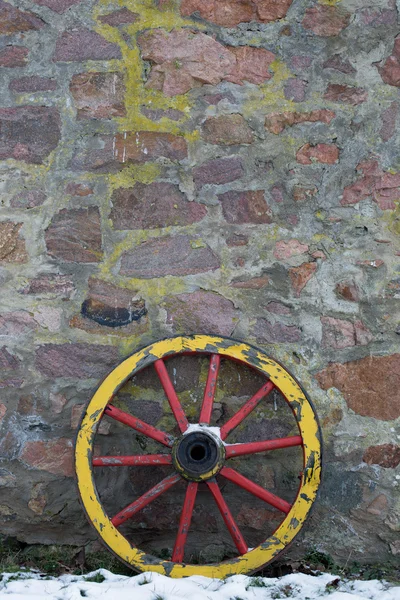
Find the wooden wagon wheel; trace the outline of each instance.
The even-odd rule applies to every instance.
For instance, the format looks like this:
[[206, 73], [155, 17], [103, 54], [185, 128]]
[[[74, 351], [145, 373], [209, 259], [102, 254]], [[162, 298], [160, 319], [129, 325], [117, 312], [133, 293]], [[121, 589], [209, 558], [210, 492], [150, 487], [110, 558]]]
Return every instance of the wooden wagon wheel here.
[[[108, 548], [123, 561], [138, 571], [153, 571], [173, 577], [196, 575], [222, 578], [229, 575], [251, 573], [265, 565], [285, 549], [302, 527], [314, 501], [320, 481], [321, 463], [321, 438], [317, 418], [311, 403], [297, 382], [282, 365], [252, 346], [227, 338], [202, 335], [176, 337], [157, 342], [136, 352], [119, 365], [106, 377], [89, 403], [81, 423], [76, 442], [75, 461], [79, 494], [88, 518]], [[186, 481], [186, 491], [171, 560], [164, 560], [148, 554], [133, 545], [118, 529], [124, 522], [179, 482]], [[237, 550], [237, 557], [215, 564], [184, 564], [185, 546], [200, 481], [208, 486]], [[303, 462], [299, 488], [294, 501], [290, 503], [253, 482], [234, 468], [234, 457], [271, 451], [295, 446], [302, 448]], [[153, 366], [157, 373], [180, 431], [180, 435], [175, 437], [114, 406], [113, 398], [125, 382], [149, 365]], [[112, 517], [107, 515], [96, 488], [94, 474], [97, 467], [169, 465], [172, 473]], [[280, 391], [291, 409], [298, 426], [298, 435], [247, 443], [229, 444], [229, 435], [274, 388]], [[282, 520], [274, 532], [255, 548], [249, 548], [224, 498], [219, 484], [220, 480], [229, 480], [282, 513]], [[221, 358], [241, 363], [263, 375], [265, 381], [259, 390], [230, 418], [219, 428], [209, 426], [211, 417]], [[198, 422], [190, 425], [186, 416], [165, 365], [169, 357], [184, 354], [198, 354], [210, 357], [208, 373]], [[120, 456], [93, 456], [94, 440], [102, 417], [113, 419], [165, 446], [160, 454], [151, 454]]]

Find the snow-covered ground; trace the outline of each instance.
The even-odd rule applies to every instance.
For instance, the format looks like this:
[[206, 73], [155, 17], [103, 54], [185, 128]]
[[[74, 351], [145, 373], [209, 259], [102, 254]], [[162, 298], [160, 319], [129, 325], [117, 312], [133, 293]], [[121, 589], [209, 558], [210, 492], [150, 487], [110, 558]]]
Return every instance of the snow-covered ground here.
[[[297, 573], [278, 578], [270, 578], [234, 576], [224, 581], [197, 576], [181, 579], [171, 579], [155, 573], [143, 574], [130, 577], [113, 574], [103, 568], [88, 575], [81, 576], [65, 575], [55, 578], [29, 572], [3, 574], [0, 584], [0, 598], [18, 600], [79, 600], [83, 597], [95, 599], [120, 600], [182, 600], [183, 598], [193, 600], [270, 600], [290, 598], [296, 600], [374, 600], [400, 600], [400, 586], [394, 586], [383, 581], [339, 580], [337, 576], [324, 573], [314, 576]], [[89, 580], [94, 578], [98, 580], [104, 578], [101, 583]]]

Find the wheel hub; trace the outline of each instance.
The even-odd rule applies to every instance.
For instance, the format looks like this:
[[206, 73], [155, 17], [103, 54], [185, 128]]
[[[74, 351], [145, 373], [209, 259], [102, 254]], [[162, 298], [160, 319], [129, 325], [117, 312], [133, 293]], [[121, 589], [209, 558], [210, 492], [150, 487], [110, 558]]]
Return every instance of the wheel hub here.
[[214, 433], [205, 428], [202, 430], [194, 431], [184, 434], [176, 441], [172, 450], [173, 463], [178, 472], [185, 478], [192, 481], [205, 481], [216, 475], [223, 466], [225, 458], [225, 449], [222, 440]]

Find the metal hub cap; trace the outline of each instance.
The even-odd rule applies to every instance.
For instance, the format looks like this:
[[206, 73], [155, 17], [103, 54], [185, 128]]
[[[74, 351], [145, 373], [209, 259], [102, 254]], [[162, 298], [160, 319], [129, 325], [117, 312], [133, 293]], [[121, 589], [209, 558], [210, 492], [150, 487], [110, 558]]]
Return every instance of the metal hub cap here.
[[173, 462], [178, 472], [185, 478], [192, 481], [204, 481], [214, 476], [223, 466], [225, 458], [225, 449], [222, 440], [215, 434], [206, 428], [187, 433], [180, 437], [174, 445], [172, 452]]

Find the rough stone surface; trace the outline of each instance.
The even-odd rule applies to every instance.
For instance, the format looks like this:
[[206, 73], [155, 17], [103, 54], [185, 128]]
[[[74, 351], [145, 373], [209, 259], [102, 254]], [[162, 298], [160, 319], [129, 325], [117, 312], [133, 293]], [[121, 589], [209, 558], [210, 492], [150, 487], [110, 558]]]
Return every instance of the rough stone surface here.
[[167, 315], [167, 324], [171, 325], [174, 333], [186, 334], [203, 333], [213, 332], [218, 335], [230, 336], [232, 333], [238, 320], [238, 312], [234, 307], [233, 303], [220, 295], [212, 292], [200, 291], [189, 294], [183, 294], [172, 297], [166, 299], [165, 304]]
[[0, 108], [0, 159], [12, 158], [30, 163], [39, 164], [57, 147], [61, 137], [59, 113], [56, 109], [38, 106], [25, 106], [16, 108]]
[[317, 270], [317, 264], [314, 262], [307, 262], [302, 264], [297, 267], [293, 267], [289, 269], [289, 274], [292, 286], [296, 296], [299, 297], [302, 291]]
[[276, 243], [273, 254], [277, 259], [281, 260], [285, 260], [295, 256], [303, 254], [307, 252], [309, 248], [307, 244], [303, 244], [295, 239], [291, 239], [293, 240], [283, 241], [283, 240]]
[[193, 176], [196, 186], [200, 187], [207, 184], [214, 184], [219, 185], [229, 183], [241, 178], [244, 173], [243, 163], [240, 157], [231, 157], [229, 158], [219, 158], [205, 162], [193, 170]]
[[220, 262], [218, 258], [205, 243], [194, 243], [188, 236], [180, 235], [181, 236], [159, 238], [145, 242], [130, 251], [126, 252], [122, 255], [120, 274], [125, 276], [142, 278], [163, 277], [167, 275], [186, 275], [211, 271], [219, 268]]
[[324, 4], [316, 4], [315, 6], [307, 8], [305, 14], [302, 24], [304, 28], [310, 30], [317, 35], [327, 37], [337, 36], [342, 30], [348, 26], [351, 16], [349, 12], [336, 6], [331, 6]]
[[338, 54], [335, 54], [323, 63], [323, 69], [331, 69], [346, 74], [352, 74], [356, 73], [356, 71], [349, 61]]
[[120, 25], [124, 25], [134, 23], [140, 18], [139, 14], [131, 11], [125, 7], [102, 16], [98, 20], [102, 23], [115, 27]]
[[342, 393], [349, 407], [357, 414], [385, 421], [395, 419], [400, 416], [400, 353], [386, 356], [371, 356], [355, 361], [350, 361], [344, 364], [334, 363], [329, 364], [327, 368], [316, 374], [317, 379], [323, 390], [335, 387]]
[[63, 32], [57, 41], [53, 60], [57, 62], [79, 62], [87, 60], [108, 60], [121, 58], [121, 51], [118, 45], [107, 41], [98, 33], [85, 28], [80, 28]]
[[20, 230], [23, 224], [9, 221], [0, 222], [0, 263], [23, 263], [27, 261], [27, 255], [25, 247], [25, 242], [20, 234]]
[[365, 452], [363, 456], [363, 461], [369, 464], [373, 464], [378, 465], [385, 468], [396, 468], [400, 463], [400, 446], [393, 444], [385, 444], [381, 445], [375, 446], [370, 446]]
[[322, 346], [340, 349], [357, 345], [365, 345], [372, 341], [373, 337], [372, 335], [360, 320], [354, 322], [328, 317], [321, 317], [322, 329]]
[[342, 281], [337, 284], [335, 290], [338, 295], [342, 298], [349, 301], [356, 302], [360, 301], [360, 296], [358, 288], [356, 284], [352, 281]]
[[32, 468], [46, 471], [55, 475], [70, 477], [74, 476], [73, 461], [73, 444], [71, 440], [66, 438], [60, 438], [60, 439], [48, 441], [37, 441], [27, 442], [24, 446], [20, 459]]
[[19, 67], [24, 67], [27, 63], [27, 59], [29, 52], [28, 48], [21, 46], [7, 46], [0, 51], [0, 67], [14, 68]]
[[126, 115], [126, 111], [124, 101], [125, 88], [122, 74], [117, 72], [109, 73], [87, 72], [89, 73], [81, 73], [73, 76], [70, 85], [70, 90], [76, 106], [78, 119], [86, 118], [101, 119], [110, 119], [114, 117], [122, 117]]
[[173, 96], [186, 93], [191, 89], [206, 83], [214, 85], [224, 80], [240, 84], [246, 81], [257, 83], [271, 78], [269, 67], [275, 57], [269, 50], [253, 48], [237, 49], [224, 46], [210, 36], [201, 33], [183, 29], [177, 29], [167, 34], [162, 29], [154, 29], [141, 34], [138, 39], [143, 59], [150, 61], [154, 64], [149, 77], [147, 85], [163, 92], [167, 96]]
[[236, 114], [217, 117], [212, 117], [206, 120], [203, 125], [203, 139], [207, 142], [213, 144], [226, 145], [247, 144], [251, 144], [253, 140], [253, 132], [246, 122], [242, 115]]
[[366, 101], [368, 97], [368, 93], [365, 89], [357, 87], [350, 86], [343, 84], [336, 84], [330, 83], [327, 88], [324, 95], [324, 99], [329, 101], [350, 104], [356, 106]]
[[40, 6], [45, 6], [58, 14], [62, 14], [67, 11], [70, 7], [80, 3], [82, 0], [31, 0], [36, 4]]
[[195, 13], [200, 15], [202, 19], [206, 20], [225, 27], [234, 27], [240, 23], [252, 21], [265, 22], [272, 22], [284, 18], [293, 0], [253, 0], [237, 2], [232, 3], [230, 0], [183, 0], [181, 7], [181, 14], [184, 16], [189, 16]]
[[207, 213], [205, 206], [195, 202], [188, 202], [185, 196], [176, 185], [162, 182], [147, 185], [138, 183], [132, 188], [117, 189], [113, 194], [112, 199], [113, 208], [110, 214], [115, 229], [149, 229], [176, 226], [189, 225], [202, 220]]
[[379, 206], [381, 210], [393, 210], [395, 207], [395, 201], [400, 198], [400, 174], [396, 173], [390, 173], [383, 171], [375, 160], [368, 160], [358, 164], [355, 171], [363, 176], [358, 179], [352, 184], [345, 187], [340, 203], [344, 206], [358, 203], [366, 198], [371, 197]]
[[327, 144], [321, 143], [314, 146], [310, 144], [306, 144], [297, 151], [296, 156], [297, 161], [301, 164], [307, 165], [316, 162], [327, 164], [335, 164], [339, 159], [339, 148], [334, 144]]
[[0, 3], [0, 35], [10, 35], [16, 33], [21, 33], [33, 30], [39, 30], [44, 26], [44, 22], [39, 18], [30, 12], [23, 11], [13, 6], [8, 2], [1, 0]]
[[102, 243], [99, 211], [95, 206], [85, 209], [70, 210], [64, 209], [54, 216], [50, 224], [45, 232], [45, 240], [48, 253], [52, 256], [66, 262], [93, 263], [100, 262], [102, 257]]
[[47, 77], [31, 76], [21, 77], [21, 78], [12, 80], [9, 87], [11, 91], [19, 93], [37, 92], [50, 91], [54, 91], [57, 86], [56, 80]]
[[304, 80], [296, 78], [289, 78], [285, 84], [284, 93], [286, 99], [295, 102], [303, 102], [305, 99], [307, 86], [307, 82]]
[[52, 297], [64, 299], [70, 299], [74, 292], [75, 288], [72, 280], [66, 275], [51, 274], [49, 275], [43, 275], [33, 279], [23, 288], [19, 291], [23, 294], [31, 294], [40, 297], [44, 296], [47, 297]]
[[382, 66], [378, 66], [378, 69], [383, 81], [387, 84], [396, 87], [400, 87], [400, 36], [395, 39], [393, 48], [392, 53], [385, 61]]
[[381, 118], [382, 120], [382, 126], [380, 130], [380, 136], [382, 141], [386, 142], [392, 138], [395, 133], [396, 125], [396, 120], [398, 116], [399, 110], [399, 106], [397, 102], [392, 102], [390, 106], [382, 112]]
[[265, 120], [265, 126], [268, 131], [275, 134], [280, 134], [286, 127], [290, 127], [296, 124], [308, 122], [314, 123], [315, 122], [321, 122], [329, 124], [336, 115], [333, 111], [326, 109], [322, 109], [309, 112], [294, 112], [272, 113], [268, 115]]
[[133, 321], [137, 321], [147, 313], [144, 300], [139, 297], [136, 292], [127, 288], [122, 288], [93, 277], [89, 281], [89, 285], [88, 296], [84, 301], [81, 308], [81, 312], [84, 317], [92, 320], [101, 325], [109, 327], [119, 327], [127, 325]]
[[243, 223], [267, 224], [272, 222], [272, 213], [266, 202], [263, 189], [254, 191], [245, 191], [241, 192], [231, 191], [218, 196], [218, 199], [221, 204], [224, 217], [228, 223], [240, 224]]
[[38, 347], [36, 353], [36, 367], [41, 374], [50, 378], [59, 377], [102, 378], [118, 363], [118, 352], [115, 347], [102, 345], [91, 346], [90, 344], [78, 343], [72, 343], [70, 344], [46, 344]]
[[280, 323], [276, 323], [274, 324], [263, 318], [258, 318], [252, 332], [258, 343], [290, 343], [299, 342], [301, 338], [301, 330], [297, 327], [293, 325], [288, 325]]

